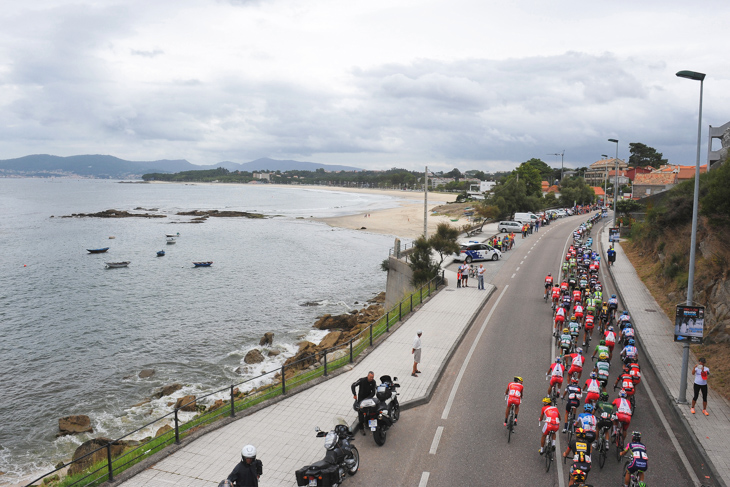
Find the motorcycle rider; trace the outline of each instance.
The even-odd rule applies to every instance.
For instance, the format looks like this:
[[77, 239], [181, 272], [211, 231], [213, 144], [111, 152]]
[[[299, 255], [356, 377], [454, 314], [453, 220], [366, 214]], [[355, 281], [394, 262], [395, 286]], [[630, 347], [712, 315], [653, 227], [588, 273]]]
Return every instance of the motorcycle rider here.
[[[374, 377], [374, 371], [369, 371], [366, 377], [361, 378], [351, 385], [351, 390], [354, 399], [355, 399], [359, 402], [367, 398], [373, 397], [375, 395], [377, 386]], [[366, 434], [365, 420], [363, 412], [358, 411], [358, 415], [359, 425], [361, 429], [362, 435]], [[359, 388], [356, 395], [355, 388]]]
[[227, 478], [235, 487], [258, 487], [259, 483], [259, 479], [262, 474], [262, 462], [256, 458], [256, 448], [250, 444], [243, 447], [241, 454], [241, 460]]

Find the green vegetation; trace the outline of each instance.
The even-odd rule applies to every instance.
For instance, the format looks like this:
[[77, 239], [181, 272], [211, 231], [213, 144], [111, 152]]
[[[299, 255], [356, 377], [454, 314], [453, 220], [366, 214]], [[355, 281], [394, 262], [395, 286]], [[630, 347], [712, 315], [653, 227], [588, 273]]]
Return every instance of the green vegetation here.
[[650, 166], [654, 168], [657, 168], [668, 163], [667, 159], [662, 158], [663, 154], [658, 152], [653, 148], [641, 143], [637, 142], [635, 143], [630, 143], [629, 146], [631, 155], [628, 160], [629, 167], [639, 167]]
[[414, 241], [413, 250], [408, 256], [409, 264], [413, 272], [411, 283], [415, 288], [433, 279], [438, 273], [440, 265], [436, 263], [432, 260], [432, 245], [423, 235]]
[[253, 180], [253, 174], [249, 172], [243, 172], [239, 171], [231, 172], [225, 168], [219, 167], [220, 168], [209, 170], [201, 170], [185, 171], [173, 174], [161, 173], [156, 173], [144, 174], [141, 178], [145, 181], [159, 181], [182, 182], [211, 182], [215, 181], [224, 182], [248, 182]]
[[457, 242], [457, 239], [460, 233], [458, 229], [445, 222], [442, 222], [437, 225], [436, 233], [429, 238], [429, 243], [432, 249], [438, 253], [440, 257], [438, 265], [439, 269], [447, 255], [451, 255], [460, 251], [460, 247]]

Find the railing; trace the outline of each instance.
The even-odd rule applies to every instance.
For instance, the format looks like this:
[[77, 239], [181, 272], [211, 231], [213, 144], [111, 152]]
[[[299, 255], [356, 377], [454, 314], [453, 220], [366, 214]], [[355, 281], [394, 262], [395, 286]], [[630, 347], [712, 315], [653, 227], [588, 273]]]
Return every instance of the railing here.
[[[390, 332], [392, 327], [410, 313], [444, 283], [442, 274], [433, 279], [389, 310], [376, 321], [346, 342], [328, 349], [315, 351], [309, 356], [275, 370], [196, 398], [183, 404], [166, 414], [83, 456], [61, 466], [29, 483], [24, 487], [31, 487], [38, 483], [49, 484], [51, 478], [58, 478], [57, 487], [77, 487], [95, 486], [114, 479], [121, 472], [173, 444], [180, 444], [181, 440], [199, 429], [224, 417], [235, 417], [237, 413], [275, 397], [284, 395], [314, 379], [325, 376], [349, 363], [353, 363], [356, 357]], [[181, 421], [180, 412], [187, 407], [201, 412], [186, 422]], [[135, 440], [129, 437], [144, 435], [147, 430], [152, 434], [155, 429], [159, 436]], [[205, 412], [197, 404], [205, 402], [218, 398]], [[254, 381], [260, 381], [265, 378], [273, 382], [259, 387], [253, 387]], [[68, 467], [78, 471], [60, 478], [60, 472]], [[287, 370], [299, 370], [301, 366], [307, 366], [306, 370], [287, 377]], [[162, 432], [157, 428], [170, 427], [167, 431]], [[240, 391], [242, 387], [252, 387], [245, 392]]]

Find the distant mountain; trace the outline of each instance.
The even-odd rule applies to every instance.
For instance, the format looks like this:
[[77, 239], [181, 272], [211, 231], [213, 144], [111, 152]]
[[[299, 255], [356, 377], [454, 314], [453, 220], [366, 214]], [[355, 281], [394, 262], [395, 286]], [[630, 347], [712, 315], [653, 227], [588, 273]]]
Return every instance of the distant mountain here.
[[282, 161], [264, 158], [242, 164], [226, 161], [211, 165], [196, 165], [184, 160], [130, 161], [107, 155], [81, 155], [64, 157], [41, 154], [0, 161], [0, 175], [35, 177], [72, 176], [119, 179], [137, 179], [146, 173], [172, 173], [184, 171], [212, 169], [223, 167], [231, 171], [257, 171], [262, 170], [277, 171], [300, 170], [313, 171], [320, 168], [330, 171], [357, 171], [362, 169], [348, 166], [321, 164], [289, 160]]

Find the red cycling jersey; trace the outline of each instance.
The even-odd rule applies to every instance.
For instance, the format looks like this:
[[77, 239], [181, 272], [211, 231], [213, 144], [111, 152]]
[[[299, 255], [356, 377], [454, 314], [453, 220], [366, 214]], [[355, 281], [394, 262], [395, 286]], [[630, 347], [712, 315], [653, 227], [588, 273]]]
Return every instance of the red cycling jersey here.
[[523, 385], [519, 383], [515, 382], [511, 382], [508, 386], [508, 406], [514, 405], [519, 406], [520, 404], [523, 391]]
[[547, 284], [552, 285], [553, 281], [553, 277], [551, 276], [546, 276], [545, 280], [545, 284]]
[[555, 299], [559, 298], [560, 294], [560, 288], [556, 286], [553, 286], [552, 289], [551, 294], [553, 299]]
[[557, 407], [551, 405], [547, 405], [542, 408], [541, 413], [541, 418], [545, 418], [545, 422], [543, 428], [543, 433], [552, 432], [559, 430], [560, 418], [560, 412]]

